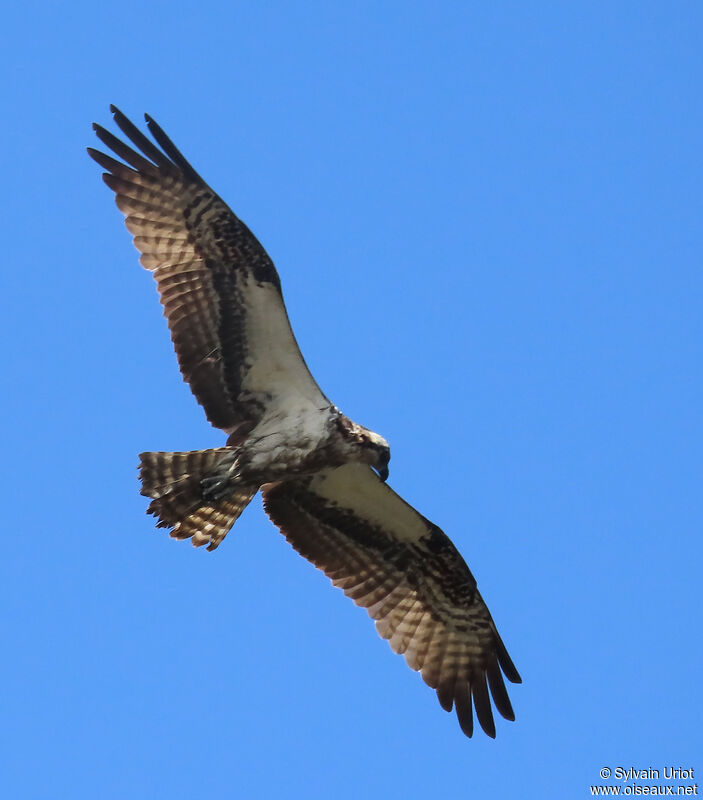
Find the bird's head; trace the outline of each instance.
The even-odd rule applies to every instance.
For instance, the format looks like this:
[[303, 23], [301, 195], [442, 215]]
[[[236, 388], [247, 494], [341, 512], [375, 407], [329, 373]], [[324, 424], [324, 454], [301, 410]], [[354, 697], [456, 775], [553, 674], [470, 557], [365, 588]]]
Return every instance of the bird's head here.
[[388, 466], [390, 458], [390, 448], [388, 443], [383, 437], [368, 429], [355, 423], [338, 411], [335, 417], [337, 427], [350, 446], [353, 459], [369, 465], [376, 470], [382, 481], [386, 481], [389, 474]]
[[363, 433], [360, 439], [361, 448], [364, 455], [364, 461], [374, 468], [383, 482], [387, 481], [389, 473], [390, 448], [388, 443], [382, 436], [363, 428]]

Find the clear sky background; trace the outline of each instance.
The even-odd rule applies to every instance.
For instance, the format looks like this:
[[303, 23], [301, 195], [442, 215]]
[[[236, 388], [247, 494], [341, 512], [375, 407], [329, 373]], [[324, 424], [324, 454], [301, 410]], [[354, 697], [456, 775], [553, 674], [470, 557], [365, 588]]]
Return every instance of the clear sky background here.
[[[3, 81], [2, 275], [4, 552], [0, 561], [0, 792], [5, 798], [346, 798], [587, 797], [602, 767], [698, 767], [703, 784], [701, 674], [702, 303], [703, 10], [699, 2], [364, 2], [30, 3], [5, 8], [0, 46]], [[140, 266], [121, 217], [84, 148], [95, 143], [90, 123], [110, 124], [111, 101], [138, 122], [147, 110], [264, 243], [279, 269], [290, 316], [305, 357], [324, 390], [349, 416], [383, 434], [392, 443], [391, 485], [450, 535], [469, 563], [525, 684], [510, 689], [518, 721], [498, 720], [498, 739], [466, 738], [422, 681], [376, 634], [368, 617], [288, 546], [255, 501], [214, 555], [169, 539], [146, 515], [136, 476], [137, 452], [222, 445], [181, 380], [151, 278]]]

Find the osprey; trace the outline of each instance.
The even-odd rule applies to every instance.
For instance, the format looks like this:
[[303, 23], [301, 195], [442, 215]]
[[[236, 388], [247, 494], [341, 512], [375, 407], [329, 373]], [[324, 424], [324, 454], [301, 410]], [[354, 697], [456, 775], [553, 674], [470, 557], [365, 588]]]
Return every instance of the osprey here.
[[522, 682], [466, 564], [448, 537], [386, 485], [390, 452], [386, 439], [350, 420], [324, 395], [307, 368], [290, 326], [276, 269], [258, 240], [198, 174], [153, 119], [144, 115], [156, 145], [112, 105], [114, 121], [136, 150], [96, 123], [93, 127], [100, 140], [122, 161], [88, 147], [89, 155], [106, 170], [102, 179], [113, 190], [143, 264], [154, 275], [181, 371], [211, 424], [228, 435], [224, 447], [190, 452], [147, 452], [140, 455], [141, 494], [152, 498], [148, 510], [173, 537], [215, 550], [254, 495], [261, 490], [265, 511], [295, 549], [322, 571], [375, 620], [378, 632], [436, 692], [444, 710], [455, 708], [461, 729], [469, 738], [473, 732], [473, 707], [484, 733], [496, 737], [490, 696], [503, 718], [515, 720], [502, 673], [513, 683]]

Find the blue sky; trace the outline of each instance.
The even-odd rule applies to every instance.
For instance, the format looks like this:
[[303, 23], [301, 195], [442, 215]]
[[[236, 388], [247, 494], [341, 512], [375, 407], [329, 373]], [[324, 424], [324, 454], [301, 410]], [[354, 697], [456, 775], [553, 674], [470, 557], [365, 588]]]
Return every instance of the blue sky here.
[[[587, 797], [601, 767], [703, 767], [701, 756], [701, 580], [702, 234], [701, 5], [693, 2], [441, 3], [85, 3], [30, 3], [6, 9], [0, 45], [3, 85], [3, 315], [6, 388], [2, 395], [6, 545], [0, 565], [2, 620], [0, 778], [3, 796], [22, 798], [129, 798]], [[198, 169], [260, 238], [278, 266], [293, 326], [309, 365], [326, 393], [351, 417], [383, 434], [392, 443], [391, 485], [452, 537], [470, 565], [525, 684], [511, 689], [517, 722], [499, 721], [497, 739], [465, 739], [431, 692], [377, 636], [369, 619], [283, 541], [255, 501], [214, 555], [155, 532], [137, 488], [136, 457], [141, 450], [197, 449], [221, 444], [180, 378], [150, 276], [140, 266], [118, 211], [83, 148], [96, 143], [89, 124], [110, 124], [109, 102], [139, 121], [144, 110], [154, 116]]]

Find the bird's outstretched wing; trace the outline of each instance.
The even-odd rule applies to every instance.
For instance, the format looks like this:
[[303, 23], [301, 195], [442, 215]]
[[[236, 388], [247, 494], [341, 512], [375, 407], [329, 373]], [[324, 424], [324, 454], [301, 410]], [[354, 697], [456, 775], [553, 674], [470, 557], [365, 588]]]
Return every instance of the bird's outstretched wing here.
[[381, 636], [388, 640], [395, 653], [403, 654], [411, 669], [420, 671], [425, 682], [436, 690], [441, 706], [449, 712], [454, 706], [462, 729], [467, 736], [473, 735], [473, 705], [480, 725], [491, 738], [496, 734], [489, 692], [498, 711], [509, 721], [515, 718], [501, 673], [513, 682], [521, 682], [468, 567], [448, 537], [440, 529], [418, 513], [364, 465], [350, 464], [297, 480], [265, 485], [263, 491], [265, 510], [295, 549], [319, 568], [358, 605], [366, 607]]
[[294, 396], [319, 407], [328, 402], [310, 374], [293, 335], [282, 298], [279, 278], [273, 264], [258, 240], [196, 172], [159, 126], [146, 114], [147, 126], [159, 146], [152, 142], [112, 105], [115, 122], [136, 149], [131, 147], [97, 124], [93, 126], [99, 139], [123, 161], [88, 147], [90, 156], [108, 171], [102, 177], [113, 191], [141, 257], [141, 264], [154, 274], [182, 374], [213, 425], [230, 433], [258, 422], [265, 406]]

